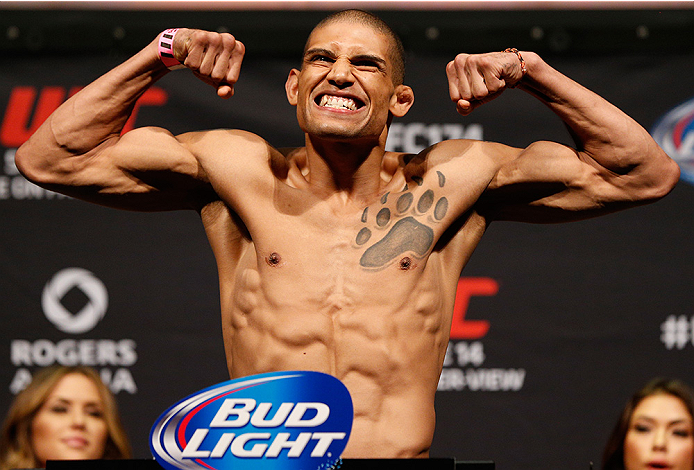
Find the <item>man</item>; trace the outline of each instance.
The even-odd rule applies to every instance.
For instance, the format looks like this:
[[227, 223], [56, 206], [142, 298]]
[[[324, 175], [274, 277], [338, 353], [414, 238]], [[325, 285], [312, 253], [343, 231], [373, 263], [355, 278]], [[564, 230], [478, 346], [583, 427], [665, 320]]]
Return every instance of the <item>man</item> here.
[[[522, 150], [491, 142], [459, 140], [439, 143], [414, 156], [384, 151], [390, 120], [405, 115], [414, 101], [413, 91], [402, 82], [402, 49], [395, 35], [381, 20], [363, 11], [346, 11], [327, 18], [314, 29], [307, 42], [300, 70], [290, 70], [285, 89], [305, 136], [305, 147], [278, 151], [256, 135], [236, 130], [217, 130], [174, 135], [161, 128], [143, 128], [119, 135], [137, 98], [168, 71], [158, 56], [156, 41], [82, 90], [58, 109], [17, 153], [17, 165], [25, 176], [43, 187], [96, 203], [132, 210], [198, 210], [218, 264], [224, 339], [231, 378], [279, 370], [314, 370], [330, 373], [344, 382], [353, 397], [355, 412], [353, 431], [343, 457], [427, 457], [434, 432], [434, 397], [447, 343], [458, 276], [492, 220], [547, 222], [578, 220], [654, 201], [668, 194], [679, 178], [679, 169], [636, 122], [596, 95], [549, 67], [535, 53], [514, 51], [476, 55], [459, 54], [447, 67], [450, 95], [459, 112], [465, 115], [511, 86], [535, 95], [563, 120], [575, 136], [577, 149], [550, 142], [537, 142]], [[181, 28], [173, 39], [173, 56], [224, 97], [232, 96], [245, 47], [231, 36]]]

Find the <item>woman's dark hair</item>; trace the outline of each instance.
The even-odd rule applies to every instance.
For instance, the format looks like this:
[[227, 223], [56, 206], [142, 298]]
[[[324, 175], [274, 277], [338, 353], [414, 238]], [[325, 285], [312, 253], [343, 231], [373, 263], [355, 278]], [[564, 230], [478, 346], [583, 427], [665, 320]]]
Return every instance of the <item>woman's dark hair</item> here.
[[602, 470], [624, 470], [624, 444], [634, 410], [642, 400], [650, 396], [661, 394], [670, 395], [680, 399], [688, 411], [690, 417], [694, 418], [693, 393], [689, 386], [677, 379], [667, 378], [655, 378], [650, 381], [630, 398], [623, 409], [603, 452]]

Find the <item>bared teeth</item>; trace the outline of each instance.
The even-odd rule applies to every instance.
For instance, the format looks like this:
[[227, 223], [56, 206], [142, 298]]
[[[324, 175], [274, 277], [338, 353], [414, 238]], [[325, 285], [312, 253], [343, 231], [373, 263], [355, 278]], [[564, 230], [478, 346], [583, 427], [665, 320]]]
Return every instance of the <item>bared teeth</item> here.
[[353, 111], [357, 109], [357, 106], [354, 100], [348, 98], [335, 96], [323, 95], [321, 98], [319, 106], [324, 107], [329, 107], [339, 109], [347, 109]]

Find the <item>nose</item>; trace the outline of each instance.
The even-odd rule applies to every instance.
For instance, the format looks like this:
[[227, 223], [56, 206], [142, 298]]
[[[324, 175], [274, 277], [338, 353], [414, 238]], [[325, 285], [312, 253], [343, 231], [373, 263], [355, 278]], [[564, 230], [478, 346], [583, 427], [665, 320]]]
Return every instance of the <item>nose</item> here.
[[328, 81], [332, 84], [340, 88], [344, 88], [351, 85], [354, 81], [351, 66], [348, 59], [344, 58], [338, 58], [332, 65], [327, 77]]
[[70, 417], [71, 421], [71, 425], [74, 427], [80, 428], [84, 428], [86, 423], [86, 418], [85, 414], [81, 411], [75, 410], [71, 413]]
[[654, 433], [653, 440], [653, 450], [666, 450], [667, 446], [667, 437], [665, 429], [659, 429]]

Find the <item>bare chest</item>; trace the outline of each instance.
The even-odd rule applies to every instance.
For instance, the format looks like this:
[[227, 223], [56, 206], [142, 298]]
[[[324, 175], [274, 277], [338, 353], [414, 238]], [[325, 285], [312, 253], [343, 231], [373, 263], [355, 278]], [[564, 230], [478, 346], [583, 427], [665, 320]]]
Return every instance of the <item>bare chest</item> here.
[[413, 190], [406, 188], [397, 192], [387, 192], [371, 204], [361, 207], [337, 208], [326, 201], [304, 202], [300, 193], [287, 194], [281, 205], [276, 203], [274, 209], [279, 209], [269, 218], [253, 218], [249, 224], [250, 234], [258, 252], [270, 267], [283, 267], [281, 260], [295, 255], [323, 271], [338, 273], [342, 271], [368, 272], [381, 271], [394, 266], [403, 271], [409, 271], [425, 264], [427, 258], [450, 223], [448, 198], [431, 189]]

